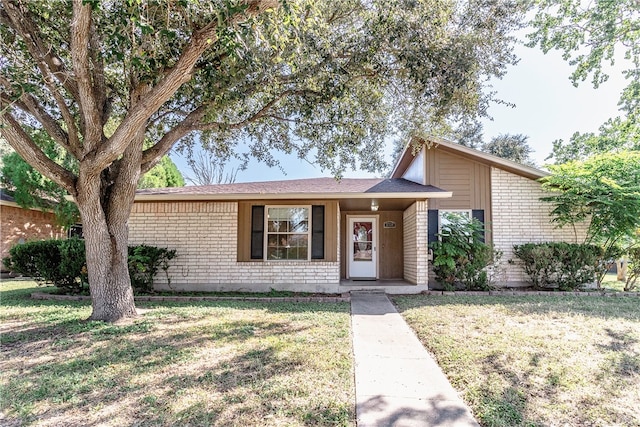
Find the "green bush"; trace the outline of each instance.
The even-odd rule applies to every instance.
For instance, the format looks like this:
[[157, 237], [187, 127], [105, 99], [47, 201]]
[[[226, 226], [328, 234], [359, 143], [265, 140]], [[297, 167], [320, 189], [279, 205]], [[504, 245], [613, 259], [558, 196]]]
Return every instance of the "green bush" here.
[[[42, 284], [52, 284], [67, 293], [80, 293], [88, 288], [88, 282], [86, 265], [85, 244], [84, 240], [75, 237], [65, 240], [59, 240], [55, 239], [29, 242], [17, 245], [11, 248], [9, 257], [2, 260], [9, 270], [32, 278]], [[161, 268], [166, 273], [169, 266], [167, 262], [176, 256], [176, 251], [145, 245], [138, 245], [128, 247], [128, 265], [132, 286], [135, 293], [146, 292], [152, 292], [154, 278]]]
[[148, 293], [153, 291], [153, 285], [154, 279], [160, 268], [166, 273], [169, 281], [167, 271], [169, 267], [168, 262], [176, 256], [176, 251], [146, 245], [142, 244], [137, 246], [130, 246], [128, 252], [128, 267], [132, 285], [135, 293], [139, 292]]
[[42, 284], [50, 283], [66, 292], [75, 293], [81, 292], [87, 286], [84, 247], [84, 241], [77, 238], [73, 238], [65, 240], [54, 239], [28, 242], [11, 247], [10, 256], [3, 260], [7, 268], [22, 275], [31, 277]]
[[443, 225], [440, 235], [440, 240], [430, 245], [433, 250], [433, 270], [438, 281], [448, 290], [453, 290], [460, 287], [466, 290], [490, 290], [491, 282], [487, 269], [499, 257], [499, 253], [483, 242], [481, 238], [484, 233], [484, 225], [477, 220], [454, 214], [448, 214], [446, 218], [448, 223]]
[[593, 283], [603, 264], [604, 253], [600, 246], [585, 244], [576, 244], [561, 242], [549, 242], [545, 243], [528, 243], [514, 246], [514, 255], [521, 260], [524, 270], [536, 288], [557, 288], [561, 290], [574, 290], [588, 283]]

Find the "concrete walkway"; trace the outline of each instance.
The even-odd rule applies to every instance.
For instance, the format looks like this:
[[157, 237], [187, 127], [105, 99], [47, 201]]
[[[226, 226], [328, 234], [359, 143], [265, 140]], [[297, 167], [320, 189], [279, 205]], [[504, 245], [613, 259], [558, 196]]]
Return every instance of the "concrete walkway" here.
[[351, 294], [351, 309], [353, 344], [355, 360], [356, 406], [358, 427], [449, 426], [453, 427], [478, 426], [469, 409], [454, 390], [437, 364], [402, 318], [385, 294], [379, 293], [355, 293]]

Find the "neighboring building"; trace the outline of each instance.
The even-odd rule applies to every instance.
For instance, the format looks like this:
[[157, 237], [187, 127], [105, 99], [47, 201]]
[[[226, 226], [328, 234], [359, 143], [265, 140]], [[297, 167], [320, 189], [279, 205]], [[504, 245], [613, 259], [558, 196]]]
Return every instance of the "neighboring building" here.
[[157, 288], [198, 291], [230, 290], [265, 291], [272, 289], [314, 292], [342, 292], [357, 289], [383, 289], [391, 293], [416, 293], [428, 289], [429, 273], [429, 241], [435, 238], [442, 211], [464, 211], [486, 223], [488, 231], [486, 239], [504, 252], [500, 282], [515, 285], [525, 280], [521, 268], [507, 261], [512, 257], [512, 244], [533, 241], [567, 240], [574, 237], [573, 231], [555, 229], [549, 222], [549, 207], [537, 200], [542, 194], [538, 180], [544, 172], [438, 139], [430, 138], [416, 150], [405, 149], [389, 179], [342, 179], [325, 178], [174, 188], [138, 190], [130, 219], [130, 243], [143, 243], [178, 250], [169, 270], [170, 284], [160, 274], [157, 279]]
[[[52, 238], [65, 238], [66, 234], [63, 228], [56, 225], [55, 216], [53, 213], [34, 208], [32, 209], [26, 209], [19, 206], [10, 195], [0, 189], [0, 233], [2, 237], [1, 258], [8, 257], [10, 248], [16, 244], [22, 243], [32, 240], [40, 240]], [[2, 271], [6, 270], [3, 264]]]

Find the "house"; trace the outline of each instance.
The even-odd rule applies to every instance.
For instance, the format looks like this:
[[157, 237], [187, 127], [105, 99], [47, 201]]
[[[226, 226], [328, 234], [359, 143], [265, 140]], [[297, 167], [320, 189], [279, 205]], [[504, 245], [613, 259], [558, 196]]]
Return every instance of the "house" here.
[[[29, 209], [23, 208], [19, 206], [11, 195], [7, 194], [4, 190], [0, 190], [0, 227], [2, 238], [0, 250], [2, 259], [9, 256], [9, 250], [16, 244], [25, 242], [31, 240], [38, 240], [54, 238], [62, 238], [67, 237], [64, 229], [56, 224], [55, 215], [51, 212], [35, 208]], [[4, 271], [4, 264], [1, 269]]]
[[192, 291], [267, 291], [271, 289], [334, 293], [358, 289], [383, 289], [391, 293], [416, 293], [429, 289], [429, 242], [436, 238], [443, 213], [449, 211], [465, 212], [487, 224], [486, 240], [504, 253], [498, 280], [504, 285], [518, 285], [525, 281], [522, 269], [511, 261], [513, 244], [534, 241], [575, 240], [574, 230], [556, 229], [549, 221], [549, 207], [539, 201], [542, 191], [537, 179], [545, 176], [544, 172], [436, 138], [430, 138], [410, 144], [402, 154], [390, 177], [386, 179], [343, 179], [323, 178], [138, 190], [130, 219], [130, 243], [155, 245], [177, 250], [177, 258], [172, 261], [168, 281], [160, 275], [156, 286], [161, 289]]

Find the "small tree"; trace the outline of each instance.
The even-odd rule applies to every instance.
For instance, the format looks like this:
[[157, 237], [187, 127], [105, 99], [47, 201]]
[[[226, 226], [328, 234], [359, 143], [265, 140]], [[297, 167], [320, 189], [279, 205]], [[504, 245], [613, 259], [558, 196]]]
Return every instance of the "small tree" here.
[[193, 175], [187, 177], [187, 180], [196, 185], [207, 185], [227, 183], [235, 183], [237, 175], [239, 170], [234, 168], [229, 172], [225, 172], [225, 162], [211, 153], [204, 154], [201, 150], [196, 155], [189, 158], [188, 163]]
[[542, 179], [543, 188], [551, 194], [540, 199], [553, 204], [551, 213], [552, 219], [558, 226], [573, 225], [587, 221], [588, 227], [585, 242], [602, 246], [606, 258], [615, 256], [616, 248], [632, 235], [640, 226], [640, 151], [622, 151], [621, 152], [594, 156], [584, 161], [574, 161], [559, 165], [550, 165], [551, 175]]

